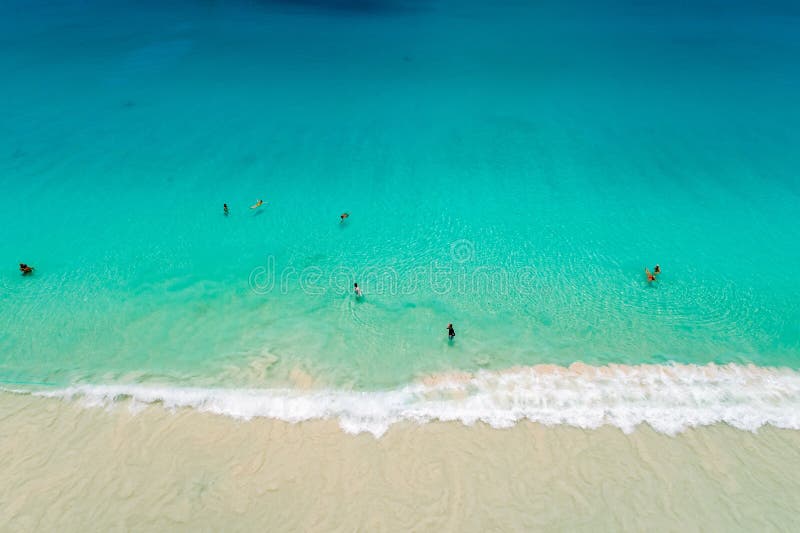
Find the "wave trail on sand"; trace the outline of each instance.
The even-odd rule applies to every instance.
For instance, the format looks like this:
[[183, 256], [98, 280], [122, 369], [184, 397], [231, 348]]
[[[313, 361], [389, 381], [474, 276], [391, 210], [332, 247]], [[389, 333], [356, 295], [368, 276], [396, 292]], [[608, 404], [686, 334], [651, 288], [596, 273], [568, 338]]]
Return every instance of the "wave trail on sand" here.
[[766, 424], [788, 429], [800, 429], [800, 371], [740, 365], [623, 365], [593, 366], [576, 363], [568, 367], [542, 365], [473, 373], [446, 373], [427, 376], [398, 389], [377, 391], [336, 390], [187, 388], [138, 384], [77, 385], [57, 390], [32, 392], [40, 396], [77, 400], [88, 406], [110, 406], [123, 401], [136, 405], [159, 403], [169, 409], [188, 408], [243, 419], [266, 417], [295, 423], [314, 419], [337, 419], [341, 428], [348, 433], [368, 432], [379, 438], [396, 422], [458, 421], [468, 425], [480, 421], [497, 428], [509, 427], [524, 419], [549, 425], [563, 424], [591, 429], [610, 424], [630, 433], [638, 424], [647, 424], [661, 433], [675, 434], [688, 428], [723, 422], [740, 429], [754, 431]]

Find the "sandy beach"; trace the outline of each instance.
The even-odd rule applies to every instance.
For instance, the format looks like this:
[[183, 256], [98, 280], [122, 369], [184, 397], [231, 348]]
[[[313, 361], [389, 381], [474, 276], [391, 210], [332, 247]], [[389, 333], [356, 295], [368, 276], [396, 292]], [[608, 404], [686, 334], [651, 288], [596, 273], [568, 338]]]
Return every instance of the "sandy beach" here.
[[398, 424], [379, 439], [367, 434], [348, 435], [333, 420], [292, 424], [264, 419], [242, 421], [188, 409], [169, 411], [156, 404], [134, 410], [125, 402], [110, 409], [84, 407], [75, 402], [4, 393], [0, 400], [0, 522], [7, 531], [163, 530], [378, 531], [643, 530], [788, 531], [793, 529], [800, 496], [800, 432], [765, 428], [754, 434], [721, 425], [690, 430], [673, 438], [642, 426], [629, 435], [611, 426], [595, 430], [524, 423], [503, 431], [480, 424], [470, 427], [458, 423]]
[[0, 1], [0, 229], [0, 533], [142, 531], [397, 532], [800, 531], [800, 279], [790, 266], [800, 264], [800, 105], [800, 2], [618, 2], [422, 0], [57, 0]]

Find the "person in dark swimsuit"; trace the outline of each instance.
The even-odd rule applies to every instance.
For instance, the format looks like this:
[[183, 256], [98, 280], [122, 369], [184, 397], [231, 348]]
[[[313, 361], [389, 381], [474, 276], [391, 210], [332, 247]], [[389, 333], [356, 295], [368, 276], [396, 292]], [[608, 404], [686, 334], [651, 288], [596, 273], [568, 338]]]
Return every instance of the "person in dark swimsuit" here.
[[225, 216], [228, 216], [229, 214], [229, 209], [226, 202], [225, 204], [224, 202], [223, 207], [223, 211]]
[[658, 264], [656, 264], [653, 271], [654, 275], [657, 275], [661, 273], [660, 265]]
[[452, 323], [449, 323], [447, 327], [449, 340], [453, 340], [453, 339], [455, 336], [455, 331]]
[[20, 263], [19, 270], [21, 271], [22, 275], [28, 275], [32, 273], [34, 268], [24, 263]]

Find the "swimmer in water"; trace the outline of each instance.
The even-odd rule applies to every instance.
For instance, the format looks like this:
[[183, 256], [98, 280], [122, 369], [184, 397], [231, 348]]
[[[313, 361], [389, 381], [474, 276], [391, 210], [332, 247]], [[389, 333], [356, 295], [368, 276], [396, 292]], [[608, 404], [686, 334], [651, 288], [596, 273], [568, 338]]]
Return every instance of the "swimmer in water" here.
[[250, 206], [251, 209], [256, 209], [260, 207], [264, 203], [263, 200], [259, 199], [254, 205]]
[[228, 216], [229, 214], [229, 209], [226, 202], [225, 204], [224, 202], [223, 207], [223, 211], [225, 216]]
[[451, 323], [447, 325], [448, 335], [449, 340], [453, 340], [455, 336], [455, 331], [452, 323]]
[[340, 215], [340, 223], [342, 223], [349, 217], [349, 213], [345, 212]]
[[24, 263], [20, 263], [19, 268], [23, 276], [31, 274], [33, 271], [33, 267], [30, 266]]
[[656, 264], [653, 271], [654, 275], [657, 275], [661, 273], [660, 265], [658, 264]]
[[652, 282], [656, 280], [655, 275], [651, 273], [649, 269], [647, 268], [645, 268], [645, 272], [648, 282]]
[[361, 289], [358, 285], [358, 283], [354, 283], [354, 291], [357, 298], [359, 298], [363, 297], [363, 294]]

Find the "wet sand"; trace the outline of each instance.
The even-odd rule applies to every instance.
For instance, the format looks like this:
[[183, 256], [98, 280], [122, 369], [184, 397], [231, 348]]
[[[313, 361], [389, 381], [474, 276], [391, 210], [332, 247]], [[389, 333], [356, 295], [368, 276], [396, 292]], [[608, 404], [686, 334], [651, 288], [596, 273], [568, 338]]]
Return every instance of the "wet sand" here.
[[470, 427], [455, 423], [405, 424], [395, 425], [382, 437], [343, 434], [335, 420], [292, 424], [265, 419], [242, 421], [187, 409], [172, 412], [155, 405], [133, 410], [125, 403], [112, 409], [86, 408], [74, 402], [2, 393], [0, 405], [0, 529], [11, 531], [52, 530], [135, 530], [405, 531], [622, 530], [788, 531], [797, 528], [796, 510], [800, 507], [800, 432], [765, 428], [754, 434], [722, 425], [693, 429], [672, 438], [642, 426], [630, 435], [611, 427], [593, 430], [525, 423], [503, 431], [480, 424]]

